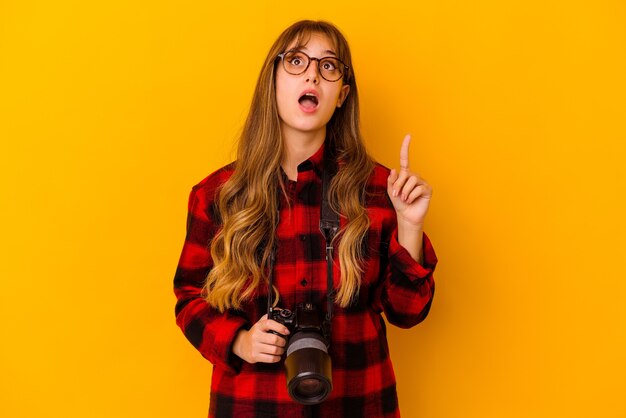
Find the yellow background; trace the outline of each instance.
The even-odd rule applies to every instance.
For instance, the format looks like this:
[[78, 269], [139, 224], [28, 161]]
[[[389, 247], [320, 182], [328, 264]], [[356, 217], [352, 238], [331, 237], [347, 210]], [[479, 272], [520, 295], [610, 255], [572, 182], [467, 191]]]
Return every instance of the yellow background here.
[[339, 25], [351, 42], [361, 97], [364, 134], [371, 154], [387, 166], [396, 166], [403, 134], [412, 132], [411, 163], [435, 188], [426, 228], [440, 257], [434, 306], [426, 322], [411, 330], [390, 329], [391, 352], [396, 366], [402, 415], [411, 418], [536, 417], [625, 417], [626, 347], [625, 191], [626, 4], [622, 1], [516, 1], [358, 2], [239, 1], [232, 4], [195, 1], [46, 1], [4, 0], [0, 2], [0, 41], [1, 333], [1, 417], [204, 417], [208, 408], [210, 366], [175, 327], [172, 280], [184, 238], [187, 199], [191, 186], [233, 157], [234, 141], [247, 111], [259, 68], [268, 48], [283, 28], [299, 18], [325, 18]]

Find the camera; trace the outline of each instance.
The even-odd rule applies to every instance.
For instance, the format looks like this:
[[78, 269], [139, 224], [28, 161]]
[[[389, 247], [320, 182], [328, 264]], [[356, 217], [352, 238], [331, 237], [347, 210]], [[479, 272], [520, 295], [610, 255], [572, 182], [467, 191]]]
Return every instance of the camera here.
[[325, 400], [332, 390], [331, 358], [328, 352], [330, 337], [330, 321], [322, 317], [320, 312], [312, 303], [299, 303], [293, 311], [288, 309], [272, 308], [268, 317], [286, 326], [290, 332], [286, 348], [285, 367], [288, 391], [292, 399], [302, 404], [309, 405], [317, 404]]

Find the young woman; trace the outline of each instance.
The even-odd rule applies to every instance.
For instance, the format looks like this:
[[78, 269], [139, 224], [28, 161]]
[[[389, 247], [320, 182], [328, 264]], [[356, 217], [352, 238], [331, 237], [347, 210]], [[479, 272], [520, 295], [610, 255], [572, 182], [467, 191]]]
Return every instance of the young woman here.
[[[360, 131], [358, 92], [348, 44], [337, 28], [326, 22], [300, 21], [285, 30], [271, 48], [260, 73], [251, 108], [240, 139], [237, 161], [217, 170], [191, 189], [188, 206], [187, 234], [174, 281], [176, 321], [189, 341], [213, 364], [209, 417], [399, 417], [394, 374], [388, 348], [383, 311], [389, 323], [405, 328], [416, 325], [428, 315], [434, 291], [433, 272], [437, 259], [423, 228], [432, 188], [408, 167], [408, 135], [400, 151], [400, 170], [390, 170], [372, 161], [365, 150]], [[274, 306], [300, 312], [299, 323], [305, 322], [301, 309], [313, 307], [320, 312], [319, 340], [327, 343], [309, 349], [316, 355], [327, 351], [330, 358], [324, 401], [304, 403], [291, 398], [284, 365], [290, 340], [308, 333], [268, 312], [269, 295]], [[339, 220], [339, 231], [333, 240], [331, 275], [326, 260], [327, 242], [319, 228], [324, 188], [328, 203]], [[303, 394], [314, 393], [320, 381], [305, 378], [300, 381]], [[334, 162], [336, 173], [323, 188], [323, 178]], [[329, 317], [328, 277], [333, 282]]]

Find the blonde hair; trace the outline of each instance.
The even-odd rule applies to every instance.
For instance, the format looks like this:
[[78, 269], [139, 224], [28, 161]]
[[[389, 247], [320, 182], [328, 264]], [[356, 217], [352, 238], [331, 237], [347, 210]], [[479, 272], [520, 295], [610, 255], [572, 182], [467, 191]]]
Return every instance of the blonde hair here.
[[312, 34], [324, 35], [334, 44], [338, 58], [351, 68], [341, 82], [350, 85], [350, 92], [342, 106], [336, 109], [326, 127], [325, 147], [331, 147], [340, 163], [340, 167], [329, 188], [329, 202], [332, 208], [347, 219], [346, 225], [334, 239], [339, 241], [338, 249], [341, 277], [335, 300], [342, 307], [348, 307], [359, 291], [363, 269], [363, 243], [370, 225], [366, 210], [363, 205], [366, 184], [375, 164], [366, 152], [360, 132], [358, 93], [347, 41], [336, 27], [327, 22], [306, 20], [295, 23], [284, 31], [271, 47], [259, 76], [248, 116], [239, 140], [238, 154], [233, 174], [221, 188], [216, 202], [222, 226], [211, 242], [211, 254], [214, 264], [207, 277], [203, 291], [206, 301], [220, 312], [230, 308], [238, 309], [246, 301], [252, 298], [261, 285], [266, 286], [271, 257], [276, 241], [275, 233], [278, 223], [278, 199], [279, 187], [285, 193], [280, 164], [284, 150], [275, 94], [275, 76], [277, 55], [294, 43], [298, 46], [305, 45]]

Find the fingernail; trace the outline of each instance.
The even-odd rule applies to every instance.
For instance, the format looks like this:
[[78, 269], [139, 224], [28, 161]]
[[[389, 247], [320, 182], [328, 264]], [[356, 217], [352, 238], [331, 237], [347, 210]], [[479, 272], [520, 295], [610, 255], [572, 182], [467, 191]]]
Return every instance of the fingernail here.
[[398, 193], [396, 189], [394, 189], [392, 195], [394, 197], [396, 197]]
[[284, 335], [288, 335], [289, 334], [289, 330], [288, 329], [284, 329], [283, 333]]

